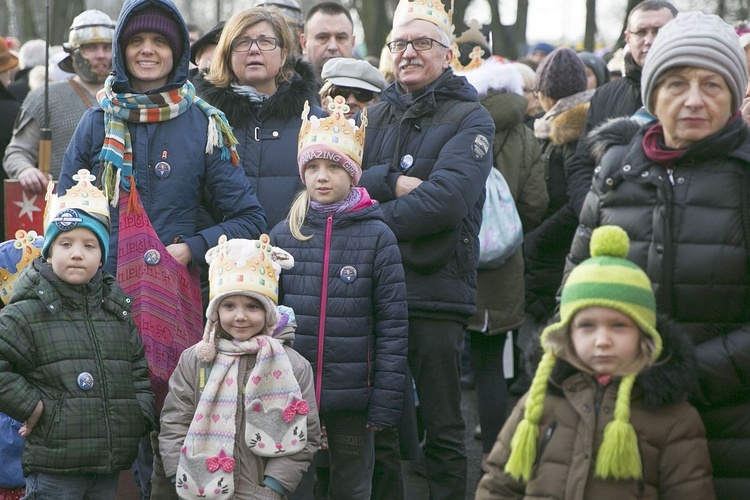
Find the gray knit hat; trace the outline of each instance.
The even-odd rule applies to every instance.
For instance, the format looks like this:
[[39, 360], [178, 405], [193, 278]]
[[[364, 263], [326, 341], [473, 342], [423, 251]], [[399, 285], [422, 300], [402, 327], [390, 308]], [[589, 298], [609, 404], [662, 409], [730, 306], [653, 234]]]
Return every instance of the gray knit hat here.
[[653, 105], [652, 101], [655, 84], [663, 73], [672, 68], [679, 67], [696, 67], [716, 72], [724, 78], [733, 96], [732, 112], [738, 111], [743, 100], [748, 79], [745, 55], [733, 27], [717, 16], [696, 12], [681, 13], [659, 30], [659, 33], [649, 51], [642, 71], [641, 84], [644, 105], [649, 112], [653, 114]]
[[558, 100], [585, 90], [587, 86], [587, 81], [584, 64], [575, 52], [568, 48], [563, 47], [554, 50], [541, 62], [536, 72], [536, 90], [550, 98]]

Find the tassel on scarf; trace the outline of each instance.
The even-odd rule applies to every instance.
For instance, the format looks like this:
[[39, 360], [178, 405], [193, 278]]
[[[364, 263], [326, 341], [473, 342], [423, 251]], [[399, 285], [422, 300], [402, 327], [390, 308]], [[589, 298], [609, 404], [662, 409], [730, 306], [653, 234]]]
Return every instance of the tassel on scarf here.
[[138, 201], [136, 193], [137, 191], [135, 187], [136, 186], [134, 177], [131, 175], [129, 178], [131, 188], [128, 197], [127, 213], [135, 212], [137, 214], [141, 213], [142, 209]]

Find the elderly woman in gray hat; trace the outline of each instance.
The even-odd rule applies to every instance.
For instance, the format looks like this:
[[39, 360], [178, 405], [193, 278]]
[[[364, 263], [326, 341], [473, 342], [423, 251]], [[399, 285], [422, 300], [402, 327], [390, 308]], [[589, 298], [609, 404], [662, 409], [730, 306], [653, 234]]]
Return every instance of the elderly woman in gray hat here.
[[641, 80], [644, 106], [657, 119], [640, 127], [637, 121], [624, 119], [604, 125], [590, 136], [590, 144], [599, 160], [568, 260], [567, 271], [587, 257], [592, 228], [603, 225], [618, 225], [626, 230], [631, 241], [628, 257], [647, 272], [656, 294], [658, 311], [677, 323], [695, 345], [695, 388], [689, 396], [700, 412], [706, 426], [718, 499], [745, 498], [750, 490], [750, 139], [747, 126], [739, 114], [748, 80], [745, 55], [733, 28], [716, 16], [695, 12], [681, 14], [663, 27], [650, 50], [643, 69]]

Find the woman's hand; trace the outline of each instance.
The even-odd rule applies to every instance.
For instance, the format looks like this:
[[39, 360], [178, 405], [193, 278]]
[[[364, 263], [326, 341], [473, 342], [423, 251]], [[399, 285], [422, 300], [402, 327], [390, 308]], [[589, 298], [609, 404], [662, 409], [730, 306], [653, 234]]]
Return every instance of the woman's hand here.
[[31, 415], [23, 424], [21, 428], [19, 429], [18, 434], [23, 437], [28, 437], [38, 422], [43, 412], [44, 405], [40, 399], [35, 409]]
[[192, 260], [192, 255], [191, 251], [189, 247], [186, 243], [178, 243], [174, 244], [171, 244], [166, 247], [166, 249], [170, 254], [174, 258], [179, 262], [186, 266], [189, 265]]

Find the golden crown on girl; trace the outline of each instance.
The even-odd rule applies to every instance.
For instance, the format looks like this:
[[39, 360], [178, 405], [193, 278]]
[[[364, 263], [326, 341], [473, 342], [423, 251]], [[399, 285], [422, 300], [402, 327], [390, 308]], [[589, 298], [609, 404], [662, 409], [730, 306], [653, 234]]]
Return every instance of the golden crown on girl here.
[[442, 0], [401, 0], [396, 8], [393, 19], [393, 26], [396, 27], [416, 19], [421, 19], [435, 24], [449, 36], [451, 36], [453, 31], [452, 21], [453, 9], [453, 0], [448, 0], [450, 8], [446, 11]]
[[[327, 105], [328, 117], [322, 118], [310, 115], [309, 102], [305, 103], [302, 115], [302, 123], [299, 134], [298, 151], [302, 152], [306, 148], [313, 146], [324, 146], [332, 148], [344, 154], [359, 165], [361, 165], [365, 140], [365, 130], [367, 123], [366, 108], [361, 111], [360, 119], [361, 125], [357, 126], [353, 119], [348, 119], [344, 116], [349, 111], [349, 107], [342, 96], [337, 96]], [[304, 159], [302, 163], [307, 163]]]
[[282, 269], [290, 269], [294, 264], [294, 258], [287, 252], [270, 244], [270, 237], [266, 234], [262, 234], [258, 240], [234, 239], [228, 240], [224, 234], [218, 239], [218, 245], [207, 252], [206, 259], [210, 266], [209, 271], [210, 295], [211, 299], [226, 292], [236, 292], [241, 291], [256, 292], [268, 297], [277, 303], [278, 297], [279, 275]]

